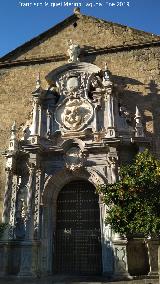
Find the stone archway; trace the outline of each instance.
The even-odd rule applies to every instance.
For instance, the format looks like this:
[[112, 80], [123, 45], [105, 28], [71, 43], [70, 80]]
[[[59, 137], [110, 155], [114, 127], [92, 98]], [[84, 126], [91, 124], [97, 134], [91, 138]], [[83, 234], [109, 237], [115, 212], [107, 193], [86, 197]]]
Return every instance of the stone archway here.
[[[83, 170], [75, 172], [70, 171], [66, 169], [59, 172], [54, 176], [50, 176], [46, 179], [43, 196], [42, 201], [43, 199], [42, 220], [42, 243], [41, 260], [42, 270], [47, 273], [50, 272], [51, 274], [54, 270], [55, 264], [53, 257], [55, 249], [55, 245], [53, 241], [56, 230], [56, 223], [57, 205], [57, 201], [58, 195], [63, 187], [67, 184], [76, 180], [89, 182], [92, 186], [96, 187], [100, 184], [106, 183], [106, 179], [97, 171], [91, 170]], [[101, 202], [101, 198], [99, 196], [100, 223], [101, 239], [102, 242], [103, 234], [103, 225], [104, 215], [103, 217], [104, 210], [103, 206]], [[103, 250], [102, 253], [103, 256]]]

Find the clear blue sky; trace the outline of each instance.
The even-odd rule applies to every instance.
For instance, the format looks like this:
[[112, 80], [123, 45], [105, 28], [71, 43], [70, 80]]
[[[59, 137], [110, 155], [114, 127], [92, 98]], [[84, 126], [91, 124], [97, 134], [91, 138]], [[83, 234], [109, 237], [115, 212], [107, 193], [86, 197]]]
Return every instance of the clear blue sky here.
[[[96, 17], [126, 25], [149, 32], [160, 35], [160, 0], [130, 0], [126, 1], [106, 0], [58, 0], [20, 0], [22, 1], [14, 0], [0, 0], [0, 35], [1, 39], [0, 48], [0, 57], [22, 44], [50, 28], [73, 13], [74, 3], [80, 3], [81, 12], [84, 14], [91, 15]], [[30, 7], [22, 7], [23, 3], [30, 3]], [[70, 7], [64, 6], [65, 2], [72, 3]], [[58, 7], [53, 7], [56, 3], [61, 3], [62, 6]], [[39, 3], [39, 7], [35, 6]]]

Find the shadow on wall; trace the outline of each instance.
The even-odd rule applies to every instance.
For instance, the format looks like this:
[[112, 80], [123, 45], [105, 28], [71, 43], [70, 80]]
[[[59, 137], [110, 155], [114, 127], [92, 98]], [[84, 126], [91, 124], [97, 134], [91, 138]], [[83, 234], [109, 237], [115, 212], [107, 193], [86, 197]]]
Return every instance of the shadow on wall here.
[[[153, 151], [158, 153], [158, 150], [160, 145], [158, 145], [158, 138], [160, 134], [160, 129], [159, 125], [160, 121], [160, 105], [159, 101], [160, 95], [160, 88], [159, 88], [157, 83], [153, 80], [150, 81], [148, 85], [146, 85], [139, 81], [128, 77], [125, 77], [113, 75], [112, 79], [114, 83], [117, 87], [119, 93], [119, 97], [122, 102], [123, 105], [127, 106], [127, 110], [130, 112], [132, 120], [134, 121], [134, 120], [136, 105], [139, 107], [142, 116], [142, 120], [144, 127], [146, 137], [147, 137], [152, 139], [152, 143]], [[131, 90], [129, 89], [128, 85], [130, 85], [132, 89], [133, 88], [138, 89], [138, 86], [143, 86], [145, 93], [147, 89], [147, 94], [145, 95], [144, 96], [143, 92]]]

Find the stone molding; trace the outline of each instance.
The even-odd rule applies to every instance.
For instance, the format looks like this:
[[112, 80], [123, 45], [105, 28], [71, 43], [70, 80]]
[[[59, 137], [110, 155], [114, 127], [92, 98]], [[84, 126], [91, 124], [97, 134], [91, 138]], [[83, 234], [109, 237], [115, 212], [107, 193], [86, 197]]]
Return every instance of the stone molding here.
[[44, 187], [43, 198], [43, 203], [46, 204], [50, 203], [55, 202], [56, 198], [57, 198], [58, 194], [65, 184], [66, 184], [74, 180], [78, 180], [82, 179], [90, 182], [96, 187], [99, 185], [104, 184], [107, 182], [106, 178], [101, 175], [98, 171], [91, 169], [82, 169], [82, 171], [75, 172], [75, 175], [73, 172], [66, 169], [59, 171], [56, 175], [48, 176], [47, 178]]

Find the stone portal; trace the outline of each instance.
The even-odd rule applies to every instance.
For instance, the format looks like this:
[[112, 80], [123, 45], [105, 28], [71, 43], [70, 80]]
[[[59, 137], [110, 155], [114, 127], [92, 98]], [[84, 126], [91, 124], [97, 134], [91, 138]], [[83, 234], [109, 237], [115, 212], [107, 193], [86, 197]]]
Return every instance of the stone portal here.
[[[54, 273], [77, 274], [101, 274], [120, 279], [128, 277], [128, 268], [126, 250], [127, 240], [114, 233], [109, 225], [105, 223], [107, 209], [102, 197], [95, 194], [95, 187], [101, 184], [113, 183], [118, 180], [118, 174], [121, 164], [130, 162], [135, 154], [143, 149], [147, 142], [144, 135], [140, 111], [136, 108], [135, 120], [131, 119], [129, 113], [122, 104], [119, 96], [118, 89], [112, 82], [112, 75], [106, 66], [104, 71], [94, 64], [78, 61], [79, 49], [77, 45], [71, 44], [69, 53], [70, 57], [70, 62], [51, 71], [45, 77], [49, 86], [47, 90], [42, 88], [39, 75], [36, 84], [36, 88], [33, 94], [33, 107], [29, 119], [18, 134], [15, 122], [12, 127], [8, 150], [4, 154], [6, 158], [6, 184], [4, 202], [3, 221], [8, 224], [0, 249], [0, 267], [3, 267], [2, 274], [9, 274], [9, 271], [14, 271], [19, 276], [50, 275]], [[12, 249], [20, 258], [15, 271], [13, 261], [8, 261]]]

